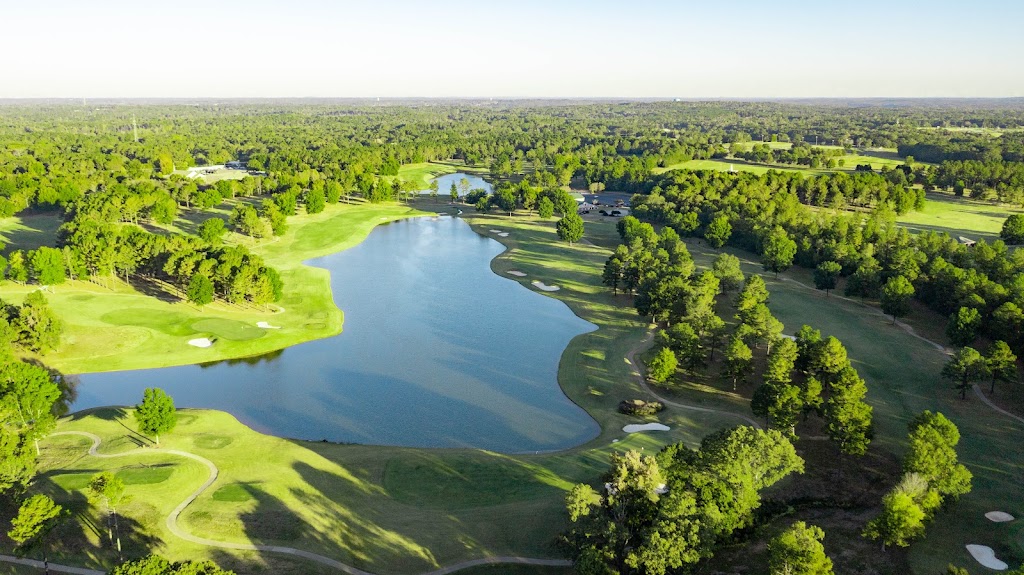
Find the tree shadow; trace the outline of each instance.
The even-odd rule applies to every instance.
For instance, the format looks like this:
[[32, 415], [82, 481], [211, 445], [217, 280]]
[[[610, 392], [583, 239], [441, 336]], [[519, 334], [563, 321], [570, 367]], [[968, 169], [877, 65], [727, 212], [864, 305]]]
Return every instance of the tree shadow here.
[[[36, 559], [46, 558], [50, 561], [105, 570], [124, 560], [141, 557], [158, 552], [163, 548], [162, 542], [152, 526], [147, 526], [132, 518], [118, 513], [115, 518], [90, 502], [82, 489], [68, 489], [58, 484], [54, 478], [64, 474], [51, 472], [38, 475], [33, 482], [33, 490], [47, 495], [64, 508], [66, 514], [57, 525], [37, 542], [23, 550], [24, 556]], [[73, 472], [89, 476], [97, 471], [88, 469]], [[116, 542], [119, 537], [121, 546], [119, 553]]]

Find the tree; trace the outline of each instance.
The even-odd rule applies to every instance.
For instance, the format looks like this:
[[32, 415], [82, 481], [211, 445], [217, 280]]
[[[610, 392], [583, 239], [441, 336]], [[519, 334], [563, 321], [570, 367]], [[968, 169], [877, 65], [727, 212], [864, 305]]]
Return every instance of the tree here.
[[439, 184], [437, 179], [431, 179], [429, 186], [429, 195], [431, 199], [435, 199], [435, 201], [438, 196], [439, 190]]
[[154, 435], [157, 444], [159, 444], [159, 434], [172, 431], [176, 424], [176, 412], [172, 398], [159, 388], [146, 388], [144, 392], [142, 403], [136, 406], [135, 417], [141, 432], [148, 435]]
[[744, 275], [741, 269], [739, 258], [731, 254], [723, 253], [717, 256], [712, 265], [712, 272], [719, 280], [719, 284], [722, 292], [729, 292], [739, 287], [744, 281]]
[[581, 217], [575, 213], [568, 213], [556, 222], [556, 228], [559, 238], [571, 244], [579, 240], [583, 237], [584, 231], [584, 223]]
[[724, 351], [725, 364], [723, 370], [723, 375], [731, 378], [733, 385], [733, 391], [736, 391], [738, 380], [744, 378], [752, 369], [751, 363], [753, 355], [751, 350], [741, 338], [734, 336], [729, 341]]
[[853, 368], [848, 366], [841, 371], [830, 387], [830, 393], [825, 409], [825, 420], [829, 437], [837, 444], [843, 453], [851, 455], [865, 455], [872, 436], [872, 416], [873, 408], [864, 401], [867, 391], [866, 383]]
[[[123, 481], [111, 472], [107, 471], [93, 475], [88, 486], [89, 493], [93, 498], [102, 502], [108, 511], [108, 538], [113, 544], [117, 527], [116, 508], [124, 498], [125, 492], [125, 486]], [[117, 547], [120, 551], [120, 544], [119, 533], [117, 533]]]
[[994, 342], [990, 348], [986, 357], [986, 364], [991, 377], [991, 385], [990, 394], [994, 394], [995, 383], [998, 381], [1004, 383], [1013, 381], [1017, 379], [1017, 357], [1012, 351], [1006, 342], [1000, 340]]
[[978, 351], [970, 347], [960, 348], [947, 362], [942, 369], [941, 376], [955, 383], [955, 388], [960, 391], [961, 399], [966, 399], [966, 394], [974, 382], [981, 380], [989, 375], [988, 368], [985, 360]]
[[965, 466], [959, 463], [955, 448], [961, 436], [955, 425], [940, 413], [925, 411], [914, 418], [909, 426], [909, 448], [903, 463], [905, 473], [918, 473], [927, 483], [929, 488], [937, 492], [941, 501], [948, 497], [955, 499], [970, 492], [972, 485], [972, 474]]
[[157, 555], [151, 555], [146, 557], [123, 563], [110, 571], [110, 575], [234, 575], [234, 572], [221, 569], [215, 564], [209, 561], [196, 562], [191, 560], [173, 563]]
[[505, 187], [496, 191], [491, 198], [491, 202], [503, 212], [508, 212], [509, 216], [512, 216], [516, 206], [516, 198], [515, 193], [510, 189]]
[[1017, 244], [1024, 243], [1024, 215], [1019, 214], [1009, 215], [1004, 222], [1000, 234], [1000, 238], [1009, 244]]
[[549, 219], [553, 216], [554, 210], [554, 205], [548, 197], [544, 196], [538, 201], [537, 208], [538, 216], [543, 219]]
[[17, 250], [9, 254], [7, 277], [12, 280], [21, 283], [26, 283], [29, 278], [29, 273], [28, 264], [26, 261], [25, 253], [21, 250]]
[[776, 277], [781, 272], [786, 270], [792, 265], [797, 249], [796, 242], [790, 238], [788, 234], [780, 227], [776, 227], [768, 235], [764, 242], [764, 250], [762, 254], [762, 265], [765, 270], [774, 272]]
[[817, 289], [822, 289], [826, 291], [826, 296], [828, 296], [828, 292], [836, 287], [842, 268], [840, 264], [834, 261], [826, 261], [819, 264], [814, 271], [814, 282]]
[[216, 246], [221, 244], [223, 236], [227, 232], [224, 220], [216, 217], [205, 220], [200, 226], [198, 232], [199, 237], [210, 244]]
[[192, 303], [201, 307], [212, 302], [214, 298], [214, 284], [209, 278], [202, 274], [196, 272], [191, 279], [187, 291], [187, 299]]
[[914, 295], [915, 291], [913, 286], [902, 274], [891, 278], [882, 286], [881, 301], [880, 301], [883, 312], [893, 317], [893, 324], [895, 324], [897, 318], [906, 315], [910, 310], [910, 298]]
[[450, 197], [452, 203], [456, 203], [459, 198], [459, 191], [457, 185], [453, 180], [450, 187]]
[[11, 323], [17, 333], [17, 344], [22, 347], [37, 352], [56, 349], [59, 345], [64, 328], [63, 324], [52, 309], [48, 306], [48, 302], [41, 291], [33, 291], [26, 296]]
[[883, 552], [887, 545], [895, 545], [901, 547], [909, 546], [910, 541], [923, 535], [925, 513], [909, 494], [893, 492], [886, 495], [883, 499], [883, 508], [880, 515], [868, 523], [863, 533], [865, 537], [874, 540], [881, 540]]
[[63, 254], [59, 249], [43, 246], [29, 253], [28, 257], [31, 268], [31, 277], [40, 284], [46, 286], [51, 286], [64, 283], [66, 279], [66, 273]]
[[708, 224], [705, 230], [704, 237], [713, 248], [721, 248], [728, 240], [732, 232], [732, 228], [728, 216], [724, 214], [717, 214]]
[[42, 534], [52, 526], [55, 520], [61, 516], [63, 508], [55, 503], [47, 495], [34, 495], [23, 502], [19, 509], [18, 515], [12, 521], [12, 527], [7, 536], [20, 546]]
[[659, 383], [663, 383], [676, 372], [678, 361], [674, 352], [669, 347], [662, 347], [652, 360], [648, 366], [648, 378]]
[[980, 313], [977, 309], [970, 307], [960, 307], [958, 311], [953, 313], [950, 317], [946, 327], [946, 334], [951, 343], [956, 346], [961, 347], [968, 345], [973, 342], [976, 338], [982, 322]]
[[825, 553], [822, 543], [824, 536], [823, 530], [815, 526], [807, 526], [802, 520], [793, 524], [785, 531], [770, 541], [768, 545], [770, 575], [833, 575], [832, 561]]
[[324, 211], [326, 204], [326, 198], [324, 190], [320, 188], [315, 187], [306, 192], [305, 197], [305, 207], [307, 214], [316, 214]]

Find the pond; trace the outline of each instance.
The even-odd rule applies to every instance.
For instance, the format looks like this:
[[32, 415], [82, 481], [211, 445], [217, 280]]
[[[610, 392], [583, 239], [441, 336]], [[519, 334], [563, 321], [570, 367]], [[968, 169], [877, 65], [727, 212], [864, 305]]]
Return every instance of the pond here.
[[[447, 174], [434, 178], [438, 183], [438, 194], [442, 197], [449, 197], [452, 182], [458, 187], [461, 179], [465, 178], [468, 182], [470, 191], [480, 188], [484, 189], [489, 193], [493, 193], [493, 188], [491, 184], [479, 176], [459, 172], [461, 173]], [[420, 193], [429, 193], [429, 190], [425, 190]], [[460, 196], [463, 195], [460, 189], [459, 191]]]
[[265, 356], [205, 365], [81, 375], [74, 409], [138, 403], [145, 387], [162, 387], [180, 406], [225, 410], [258, 431], [289, 438], [418, 447], [473, 447], [511, 453], [570, 448], [598, 435], [598, 424], [564, 395], [557, 383], [558, 360], [572, 338], [597, 328], [574, 315], [565, 304], [491, 272], [488, 263], [505, 249], [498, 241], [478, 235], [461, 219], [444, 217], [402, 220], [376, 228], [361, 245], [306, 263], [330, 270], [334, 300], [345, 313], [342, 335], [306, 343]]

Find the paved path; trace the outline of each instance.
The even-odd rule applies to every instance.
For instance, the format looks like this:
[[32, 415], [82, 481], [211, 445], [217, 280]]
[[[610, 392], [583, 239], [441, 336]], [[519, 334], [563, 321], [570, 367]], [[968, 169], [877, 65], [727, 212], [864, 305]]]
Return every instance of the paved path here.
[[[196, 490], [171, 511], [165, 522], [169, 531], [177, 537], [201, 545], [236, 550], [245, 550], [278, 553], [301, 557], [334, 568], [351, 575], [375, 575], [371, 573], [322, 555], [291, 547], [225, 542], [198, 537], [182, 529], [177, 522], [180, 515], [192, 502], [216, 481], [220, 472], [213, 462], [203, 457], [184, 451], [169, 449], [136, 449], [114, 454], [104, 454], [97, 452], [102, 438], [92, 433], [79, 431], [55, 432], [51, 436], [72, 435], [85, 437], [93, 441], [88, 451], [89, 455], [100, 458], [114, 458], [145, 455], [175, 455], [196, 461], [207, 467], [209, 475], [206, 481]], [[446, 575], [468, 567], [489, 564], [522, 564], [544, 566], [571, 566], [571, 561], [555, 559], [544, 559], [509, 556], [469, 560], [428, 572], [421, 575]], [[48, 567], [51, 571], [84, 575], [105, 575], [102, 571], [50, 563]], [[44, 569], [43, 561], [0, 555], [0, 561]]]
[[626, 354], [626, 359], [634, 369], [632, 373], [636, 377], [638, 382], [645, 391], [664, 404], [687, 410], [724, 415], [738, 418], [758, 429], [763, 428], [760, 424], [747, 416], [734, 412], [696, 406], [669, 400], [658, 395], [648, 384], [645, 377], [642, 372], [642, 364], [636, 359], [636, 355], [647, 348], [654, 335], [654, 331], [649, 331], [643, 340], [640, 342]]
[[1024, 424], [1024, 418], [1013, 414], [995, 405], [989, 398], [985, 396], [979, 386], [975, 384], [973, 387], [975, 394], [988, 406], [1001, 414], [1016, 420]]

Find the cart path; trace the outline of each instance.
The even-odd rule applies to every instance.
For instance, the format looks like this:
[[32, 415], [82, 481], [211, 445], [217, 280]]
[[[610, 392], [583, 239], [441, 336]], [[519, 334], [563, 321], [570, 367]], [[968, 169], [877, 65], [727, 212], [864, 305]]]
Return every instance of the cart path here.
[[645, 337], [634, 347], [627, 352], [626, 357], [627, 362], [634, 368], [632, 372], [643, 390], [664, 404], [687, 410], [724, 415], [738, 418], [758, 429], [762, 429], [761, 425], [752, 419], [740, 413], [696, 406], [666, 399], [657, 394], [648, 384], [642, 372], [642, 364], [635, 358], [638, 353], [647, 349], [654, 335], [654, 331], [648, 331]]
[[[376, 575], [331, 558], [308, 551], [284, 546], [260, 545], [217, 541], [196, 536], [179, 527], [177, 521], [181, 513], [218, 479], [219, 470], [213, 462], [196, 454], [172, 449], [136, 449], [114, 454], [98, 453], [102, 439], [93, 433], [78, 431], [66, 431], [51, 434], [51, 436], [74, 435], [84, 437], [92, 441], [88, 454], [95, 457], [107, 459], [143, 455], [175, 455], [196, 461], [207, 467], [210, 475], [203, 484], [171, 511], [165, 521], [168, 530], [177, 537], [196, 544], [225, 549], [279, 553], [304, 558], [334, 568], [351, 575]], [[559, 559], [547, 559], [512, 556], [501, 556], [468, 560], [424, 573], [420, 575], [446, 575], [470, 567], [492, 564], [518, 564], [544, 566], [572, 566], [570, 561]], [[83, 575], [105, 575], [105, 571], [48, 563], [50, 571]], [[0, 561], [44, 569], [43, 561], [0, 555]]]

